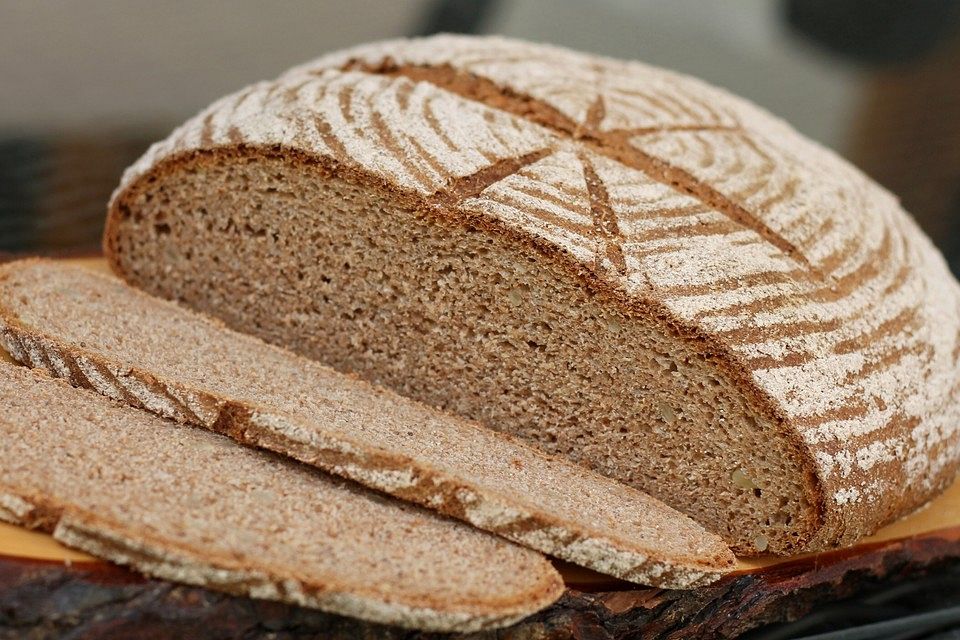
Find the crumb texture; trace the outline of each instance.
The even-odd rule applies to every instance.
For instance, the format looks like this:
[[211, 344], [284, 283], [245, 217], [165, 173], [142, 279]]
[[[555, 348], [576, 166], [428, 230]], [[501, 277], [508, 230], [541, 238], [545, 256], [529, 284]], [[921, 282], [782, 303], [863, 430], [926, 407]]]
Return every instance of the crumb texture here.
[[127, 172], [113, 200], [107, 245], [116, 269], [136, 285], [221, 315], [229, 324], [536, 442], [661, 497], [719, 531], [741, 551], [784, 550], [849, 542], [925, 502], [955, 476], [960, 424], [960, 291], [940, 255], [891, 195], [841, 159], [753, 105], [694, 79], [647, 66], [498, 38], [443, 36], [368, 45], [327, 56], [216, 103], [154, 147]]
[[541, 556], [471, 528], [385, 498], [280, 457], [239, 446], [222, 436], [157, 418], [21, 367], [0, 363], [0, 424], [2, 477], [0, 518], [50, 531], [67, 544], [153, 575], [261, 598], [280, 600], [385, 623], [440, 630], [466, 630], [505, 625], [550, 604], [563, 590], [557, 574]]
[[560, 458], [549, 457], [516, 440], [420, 404], [265, 343], [170, 302], [148, 296], [117, 279], [59, 262], [30, 260], [0, 266], [0, 344], [19, 356], [22, 362], [170, 418], [218, 430], [461, 519], [533, 548], [620, 578], [667, 588], [686, 588], [716, 580], [735, 560], [723, 542], [683, 515], [647, 495]]

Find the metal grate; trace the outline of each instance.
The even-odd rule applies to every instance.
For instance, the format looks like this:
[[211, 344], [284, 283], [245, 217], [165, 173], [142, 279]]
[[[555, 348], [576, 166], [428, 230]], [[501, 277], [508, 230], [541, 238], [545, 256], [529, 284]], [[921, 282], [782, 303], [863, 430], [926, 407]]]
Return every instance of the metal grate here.
[[873, 590], [868, 594], [830, 604], [820, 606], [813, 612], [793, 622], [767, 626], [744, 635], [743, 640], [960, 640], [960, 567], [956, 567], [941, 574], [899, 583], [894, 586]]
[[21, 253], [64, 253], [94, 251], [99, 245], [106, 203], [124, 168], [136, 159], [146, 147], [151, 137], [138, 136], [107, 135], [95, 137], [20, 137], [0, 139], [0, 252]]

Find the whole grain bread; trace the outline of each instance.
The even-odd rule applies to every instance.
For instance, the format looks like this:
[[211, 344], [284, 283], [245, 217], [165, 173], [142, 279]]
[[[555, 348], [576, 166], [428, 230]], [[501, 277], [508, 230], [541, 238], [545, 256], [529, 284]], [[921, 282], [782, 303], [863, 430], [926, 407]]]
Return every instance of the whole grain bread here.
[[248, 336], [226, 329], [222, 324], [133, 289], [118, 279], [59, 262], [30, 260], [0, 265], [0, 343], [19, 361], [168, 418], [222, 432], [242, 442], [263, 447], [468, 522], [532, 548], [622, 579], [667, 588], [687, 588], [712, 582], [733, 565], [734, 557], [722, 541], [687, 517], [643, 493], [559, 458], [549, 457], [516, 440], [416, 403]]
[[383, 623], [423, 629], [467, 631], [506, 625], [551, 604], [564, 590], [558, 574], [542, 556], [459, 523], [373, 493], [282, 457], [238, 446], [225, 437], [153, 416], [23, 367], [0, 362], [0, 469], [0, 519], [50, 532], [64, 544], [158, 577], [254, 597], [283, 601]]
[[941, 257], [891, 195], [843, 160], [744, 100], [691, 78], [644, 65], [493, 37], [440, 36], [372, 44], [330, 55], [218, 101], [147, 152], [125, 175], [111, 202], [105, 244], [114, 271], [136, 286], [219, 316], [229, 325], [503, 431], [507, 431], [651, 493], [722, 534], [739, 552], [790, 552], [851, 542], [924, 503], [954, 478], [960, 457], [960, 290]]

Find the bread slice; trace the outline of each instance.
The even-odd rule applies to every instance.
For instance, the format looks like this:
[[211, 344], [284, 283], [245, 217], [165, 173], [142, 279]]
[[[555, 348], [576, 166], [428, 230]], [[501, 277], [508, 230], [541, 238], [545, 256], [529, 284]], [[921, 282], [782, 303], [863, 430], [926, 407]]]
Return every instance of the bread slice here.
[[558, 574], [542, 556], [466, 526], [380, 496], [281, 457], [238, 446], [220, 435], [174, 423], [122, 405], [26, 368], [0, 362], [0, 469], [0, 519], [50, 532], [64, 544], [157, 577], [254, 597], [278, 600], [387, 624], [441, 631], [467, 631], [507, 625], [551, 604], [564, 590]]
[[751, 104], [694, 79], [647, 66], [495, 37], [441, 36], [372, 44], [333, 54], [219, 100], [154, 147], [126, 173], [110, 205], [105, 245], [112, 268], [133, 285], [221, 317], [228, 325], [537, 444], [655, 495], [718, 532], [741, 553], [787, 553], [848, 543], [926, 502], [952, 480], [960, 462], [960, 289], [937, 251], [891, 195], [849, 164]]
[[720, 539], [686, 517], [645, 494], [561, 459], [549, 457], [511, 438], [439, 412], [229, 329], [172, 303], [147, 296], [116, 279], [62, 263], [30, 260], [0, 266], [0, 342], [20, 361], [167, 417], [220, 431], [246, 443], [264, 447], [463, 520], [530, 547], [616, 577], [667, 588], [686, 588], [712, 582], [733, 565], [733, 555]]

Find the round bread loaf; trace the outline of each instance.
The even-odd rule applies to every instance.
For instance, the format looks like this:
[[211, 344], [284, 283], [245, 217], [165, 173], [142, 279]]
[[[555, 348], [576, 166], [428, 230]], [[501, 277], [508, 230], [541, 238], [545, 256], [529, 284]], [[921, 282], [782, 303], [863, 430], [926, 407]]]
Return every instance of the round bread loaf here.
[[227, 324], [538, 444], [653, 494], [718, 532], [741, 553], [787, 553], [851, 542], [926, 502], [954, 477], [960, 455], [960, 290], [937, 251], [892, 196], [853, 167], [755, 106], [696, 80], [656, 68], [498, 38], [443, 36], [370, 45], [330, 55], [220, 100], [156, 145], [126, 173], [110, 205], [105, 247], [114, 271], [137, 286], [221, 317]]

